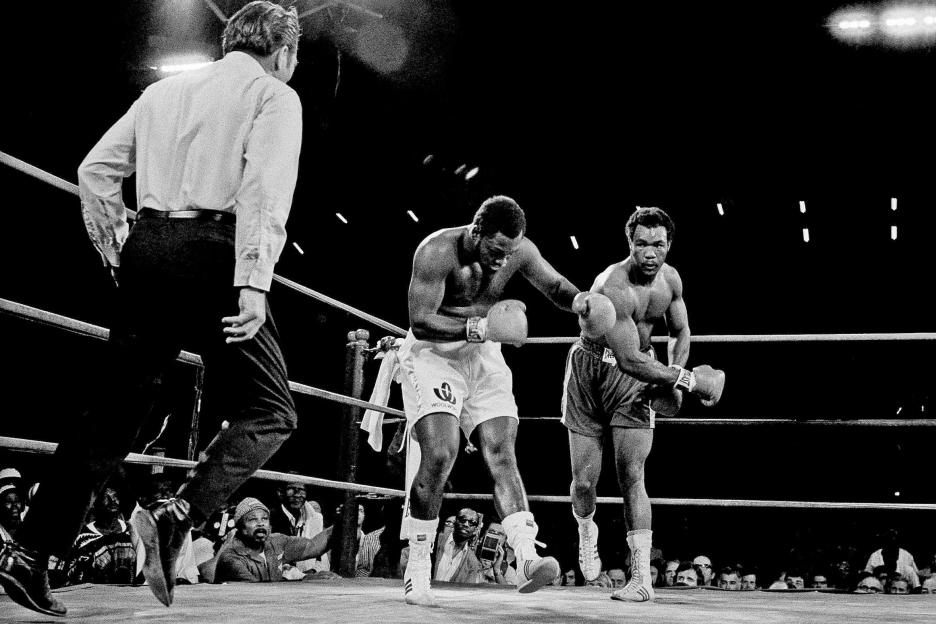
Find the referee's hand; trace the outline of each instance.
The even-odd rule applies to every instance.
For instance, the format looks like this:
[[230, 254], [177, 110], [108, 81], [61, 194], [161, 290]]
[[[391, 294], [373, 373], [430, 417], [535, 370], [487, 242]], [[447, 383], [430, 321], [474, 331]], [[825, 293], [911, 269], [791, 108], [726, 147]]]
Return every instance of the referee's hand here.
[[250, 287], [242, 287], [239, 293], [239, 307], [240, 313], [236, 316], [225, 317], [221, 319], [226, 326], [222, 330], [226, 336], [225, 342], [229, 344], [251, 340], [263, 325], [266, 319], [266, 292]]

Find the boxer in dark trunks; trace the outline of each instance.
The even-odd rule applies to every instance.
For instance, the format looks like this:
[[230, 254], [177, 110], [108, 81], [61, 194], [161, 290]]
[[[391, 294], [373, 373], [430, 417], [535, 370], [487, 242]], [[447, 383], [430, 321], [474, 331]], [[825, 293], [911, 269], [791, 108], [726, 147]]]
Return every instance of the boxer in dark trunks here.
[[[689, 356], [690, 334], [681, 278], [675, 268], [665, 263], [674, 230], [671, 218], [659, 208], [640, 208], [632, 214], [626, 225], [630, 256], [599, 274], [589, 292], [578, 294], [573, 304], [573, 311], [579, 314], [581, 337], [572, 347], [567, 358], [562, 401], [562, 421], [569, 430], [573, 482], [570, 489], [575, 517], [579, 525], [580, 565], [586, 581], [597, 578], [602, 568], [597, 549], [597, 527], [594, 522], [596, 486], [601, 470], [604, 435], [610, 430], [628, 530], [627, 541], [632, 553], [632, 575], [627, 585], [611, 594], [615, 600], [645, 601], [654, 599], [649, 570], [652, 539], [650, 502], [644, 484], [644, 464], [651, 450], [655, 413], [672, 416], [679, 410], [684, 390], [696, 395], [708, 406], [719, 401], [725, 380], [724, 372], [702, 365], [690, 371], [684, 368]], [[668, 365], [656, 360], [650, 339], [654, 324], [663, 319], [669, 332]]]

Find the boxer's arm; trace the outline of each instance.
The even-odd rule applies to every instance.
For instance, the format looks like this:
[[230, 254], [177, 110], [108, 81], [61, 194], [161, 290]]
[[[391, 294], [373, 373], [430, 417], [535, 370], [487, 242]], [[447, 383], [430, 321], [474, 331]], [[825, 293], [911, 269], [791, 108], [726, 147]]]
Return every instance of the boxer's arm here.
[[466, 319], [442, 315], [438, 313], [444, 297], [446, 279], [453, 266], [452, 250], [431, 240], [426, 240], [416, 251], [408, 294], [410, 326], [416, 339], [434, 341], [454, 341], [466, 339]]
[[615, 307], [617, 318], [613, 327], [606, 335], [607, 344], [614, 354], [620, 369], [627, 374], [641, 381], [660, 384], [674, 384], [678, 378], [679, 371], [659, 362], [653, 357], [641, 352], [639, 331], [632, 316], [635, 303], [630, 295], [623, 289], [605, 287], [602, 292], [610, 298]]
[[668, 364], [685, 367], [689, 357], [691, 333], [689, 326], [686, 306], [682, 294], [682, 284], [681, 279], [677, 272], [673, 269], [671, 283], [673, 298], [666, 312], [665, 316], [669, 337], [667, 348]]
[[579, 289], [560, 273], [547, 261], [543, 258], [535, 244], [530, 239], [525, 239], [524, 244], [527, 248], [524, 254], [525, 258], [520, 268], [521, 272], [528, 281], [558, 307], [567, 311], [572, 311], [572, 303], [575, 296], [579, 293]]

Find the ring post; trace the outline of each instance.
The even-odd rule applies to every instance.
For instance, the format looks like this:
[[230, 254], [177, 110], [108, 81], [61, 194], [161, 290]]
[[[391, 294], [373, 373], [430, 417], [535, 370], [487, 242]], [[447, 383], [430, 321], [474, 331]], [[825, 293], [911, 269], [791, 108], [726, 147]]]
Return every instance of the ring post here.
[[[340, 554], [335, 566], [339, 574], [345, 577], [354, 577], [356, 568], [358, 517], [357, 500], [354, 491], [345, 491], [340, 528]], [[339, 458], [340, 480], [350, 483], [355, 483], [357, 465], [362, 408], [350, 405], [343, 405], [343, 432]], [[363, 396], [363, 369], [365, 358], [365, 351], [368, 347], [369, 331], [360, 329], [348, 333], [348, 343], [346, 347], [346, 357], [344, 387], [345, 395], [358, 399]]]

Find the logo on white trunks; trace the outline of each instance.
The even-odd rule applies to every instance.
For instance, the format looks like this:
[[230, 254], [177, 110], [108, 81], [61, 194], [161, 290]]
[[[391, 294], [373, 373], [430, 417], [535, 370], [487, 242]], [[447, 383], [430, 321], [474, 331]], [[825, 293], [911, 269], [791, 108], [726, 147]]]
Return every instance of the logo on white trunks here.
[[433, 390], [436, 396], [440, 399], [454, 405], [456, 403], [456, 399], [453, 394], [450, 386], [447, 382], [443, 382], [440, 388], [434, 388]]

